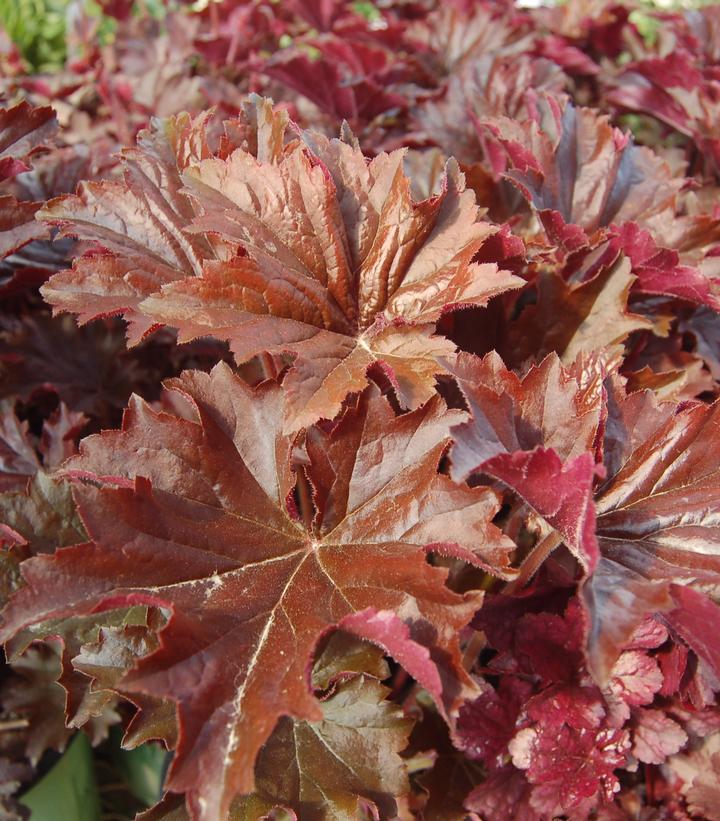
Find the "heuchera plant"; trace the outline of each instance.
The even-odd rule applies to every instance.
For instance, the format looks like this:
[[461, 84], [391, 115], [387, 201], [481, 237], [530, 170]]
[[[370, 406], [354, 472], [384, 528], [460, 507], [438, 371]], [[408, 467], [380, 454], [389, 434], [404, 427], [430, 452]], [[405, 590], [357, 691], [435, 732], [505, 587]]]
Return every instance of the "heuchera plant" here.
[[12, 797], [47, 750], [62, 750], [78, 728], [98, 744], [120, 723], [127, 748], [159, 742], [172, 752], [161, 802], [141, 816], [146, 821], [444, 819], [720, 819], [720, 352], [720, 7], [661, 13], [601, 0], [528, 10], [490, 0], [347, 3], [336, 0], [236, 0], [167, 9], [161, 20], [127, 2], [111, 1], [102, 20], [76, 9], [67, 34], [68, 64], [58, 75], [35, 76], [9, 45], [0, 54], [4, 106], [0, 112], [0, 632], [7, 660], [0, 683], [0, 798], [7, 818], [23, 814]]

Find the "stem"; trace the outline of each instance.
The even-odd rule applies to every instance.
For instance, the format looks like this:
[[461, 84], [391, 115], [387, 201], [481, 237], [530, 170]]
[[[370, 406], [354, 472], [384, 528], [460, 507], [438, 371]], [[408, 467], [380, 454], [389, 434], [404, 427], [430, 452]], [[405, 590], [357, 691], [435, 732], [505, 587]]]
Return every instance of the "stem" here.
[[644, 763], [644, 771], [647, 801], [649, 805], [655, 805], [655, 787], [654, 768], [650, 765]]
[[410, 677], [406, 671], [400, 666], [393, 677], [391, 684], [391, 692], [388, 698], [391, 699], [398, 697], [407, 683], [410, 679]]
[[298, 501], [299, 511], [304, 525], [308, 533], [312, 533], [312, 524], [314, 509], [309, 481], [303, 468], [297, 469], [297, 479]]
[[275, 380], [277, 377], [277, 370], [273, 356], [265, 351], [259, 354], [258, 358], [265, 379]]
[[21, 719], [9, 720], [0, 722], [0, 732], [10, 731], [18, 729], [23, 729], [29, 727], [29, 719]]
[[239, 48], [243, 30], [238, 25], [232, 35], [227, 55], [226, 54], [225, 65], [232, 65], [234, 62]]
[[463, 652], [462, 665], [465, 670], [470, 671], [474, 666], [477, 661], [480, 654], [487, 644], [487, 640], [485, 635], [481, 630], [473, 634]]
[[517, 577], [506, 585], [502, 592], [508, 596], [525, 586], [554, 549], [562, 542], [562, 536], [554, 529], [538, 543], [520, 567]]
[[220, 24], [218, 7], [214, 0], [210, 0], [209, 9], [209, 13], [211, 25], [211, 31], [214, 36], [218, 36]]

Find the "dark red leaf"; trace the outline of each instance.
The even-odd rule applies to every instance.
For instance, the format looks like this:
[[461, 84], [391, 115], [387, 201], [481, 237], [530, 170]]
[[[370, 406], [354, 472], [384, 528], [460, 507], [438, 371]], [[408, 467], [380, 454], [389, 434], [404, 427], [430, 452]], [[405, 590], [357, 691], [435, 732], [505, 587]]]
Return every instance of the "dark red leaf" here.
[[511, 765], [506, 766], [492, 773], [468, 795], [465, 804], [466, 808], [479, 814], [481, 818], [512, 818], [521, 821], [543, 821], [548, 816], [544, 812], [535, 810], [531, 803], [531, 786], [522, 772]]
[[461, 708], [458, 719], [456, 734], [459, 745], [469, 758], [480, 759], [491, 771], [500, 768], [506, 757], [508, 744], [516, 731], [516, 723], [524, 702], [532, 690], [532, 686], [520, 679], [506, 677], [501, 680], [498, 690], [489, 687], [478, 699], [467, 703]]
[[626, 732], [609, 728], [603, 724], [604, 711], [598, 696], [588, 689], [553, 689], [531, 701], [528, 713], [535, 723], [519, 731], [510, 745], [514, 765], [526, 771], [528, 781], [532, 784], [531, 804], [538, 812], [548, 814], [569, 813], [584, 818], [598, 805], [612, 800], [617, 789], [618, 781], [614, 770], [625, 765], [629, 743]]
[[0, 180], [6, 179], [29, 169], [25, 161], [31, 153], [46, 143], [54, 134], [57, 128], [57, 118], [51, 107], [34, 107], [24, 100], [12, 108], [0, 109]]
[[690, 587], [672, 584], [671, 593], [675, 607], [669, 612], [665, 614], [664, 618], [673, 630], [679, 635], [707, 666], [712, 675], [716, 688], [720, 690], [720, 607], [705, 594]]
[[[237, 793], [251, 790], [254, 756], [282, 714], [313, 721], [322, 717], [305, 675], [310, 655], [321, 634], [347, 616], [372, 607], [404, 614], [411, 638], [430, 653], [422, 663], [436, 665], [443, 678], [442, 704], [450, 711], [473, 686], [459, 664], [458, 632], [479, 605], [479, 593], [455, 594], [444, 585], [448, 571], [426, 564], [424, 545], [455, 544], [469, 557], [486, 549], [476, 542], [498, 505], [490, 491], [458, 487], [435, 471], [447, 440], [448, 425], [426, 408], [390, 423], [382, 435], [397, 430], [388, 459], [376, 462], [378, 442], [371, 428], [364, 439], [364, 421], [386, 404], [380, 396], [365, 394], [356, 410], [330, 436], [326, 448], [356, 455], [357, 470], [341, 470], [324, 509], [339, 513], [307, 530], [288, 513], [285, 502], [294, 484], [289, 462], [294, 438], [282, 434], [282, 390], [271, 383], [254, 392], [222, 365], [210, 375], [190, 371], [172, 387], [190, 400], [185, 418], [156, 412], [136, 401], [127, 412], [123, 430], [88, 439], [70, 467], [83, 520], [95, 544], [80, 545], [24, 564], [26, 584], [6, 611], [5, 638], [26, 626], [140, 603], [164, 606], [173, 614], [161, 637], [161, 647], [121, 682], [120, 691], [177, 700], [181, 734], [168, 789], [188, 792], [190, 808], [198, 819], [215, 818]], [[506, 549], [499, 532], [487, 555], [502, 555]], [[417, 457], [398, 471], [409, 446]], [[364, 478], [371, 468], [377, 472], [369, 483]], [[212, 786], [224, 780], [224, 791]]]

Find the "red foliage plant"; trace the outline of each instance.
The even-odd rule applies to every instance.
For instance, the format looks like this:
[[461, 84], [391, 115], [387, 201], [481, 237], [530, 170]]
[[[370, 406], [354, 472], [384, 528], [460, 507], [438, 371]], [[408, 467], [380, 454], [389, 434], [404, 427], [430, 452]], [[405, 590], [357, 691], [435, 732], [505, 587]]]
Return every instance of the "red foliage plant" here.
[[140, 816], [147, 821], [394, 819], [720, 819], [720, 318], [719, 7], [667, 14], [599, 0], [531, 10], [489, 0], [382, 2], [223, 0], [169, 9], [161, 20], [126, 2], [101, 3], [116, 27], [113, 42], [102, 42], [97, 19], [77, 12], [68, 31], [68, 65], [56, 75], [34, 76], [9, 46], [2, 54], [0, 133], [0, 631], [7, 658], [0, 680], [0, 717], [18, 729], [0, 735], [0, 802], [7, 817], [23, 817], [12, 796], [47, 750], [62, 750], [75, 728], [100, 743], [114, 723], [123, 726], [125, 747], [161, 742], [171, 758], [160, 803]]

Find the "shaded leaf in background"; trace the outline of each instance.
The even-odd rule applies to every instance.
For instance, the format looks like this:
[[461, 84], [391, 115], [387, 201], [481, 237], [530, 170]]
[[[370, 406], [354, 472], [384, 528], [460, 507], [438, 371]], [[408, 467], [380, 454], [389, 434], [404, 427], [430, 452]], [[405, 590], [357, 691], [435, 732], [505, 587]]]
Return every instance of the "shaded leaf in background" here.
[[[299, 817], [323, 820], [357, 817], [359, 797], [364, 797], [382, 817], [392, 817], [398, 811], [394, 797], [409, 793], [409, 785], [404, 763], [398, 754], [406, 746], [412, 723], [399, 707], [384, 699], [391, 691], [372, 676], [355, 669], [359, 659], [349, 659], [350, 664], [343, 664], [343, 647], [331, 643], [317, 660], [314, 671], [327, 662], [346, 672], [322, 683], [332, 685], [321, 700], [322, 720], [318, 722], [304, 722], [282, 719], [260, 752], [255, 767], [256, 792], [253, 796], [236, 801], [229, 814], [233, 821], [249, 821], [277, 806], [293, 810]], [[384, 679], [389, 672], [381, 660], [382, 650], [371, 648], [365, 651], [364, 665]]]
[[658, 214], [669, 212], [670, 216], [679, 185], [671, 179], [670, 168], [648, 148], [636, 146], [630, 137], [611, 126], [608, 117], [588, 108], [576, 108], [570, 103], [546, 94], [540, 101], [534, 117], [520, 124], [506, 118], [487, 119], [483, 124], [505, 150], [508, 168], [506, 174], [538, 212], [551, 242], [560, 243], [573, 250], [586, 244], [594, 232], [613, 223], [621, 223], [631, 220], [641, 223]]

